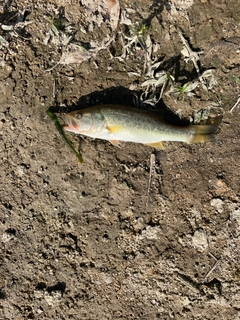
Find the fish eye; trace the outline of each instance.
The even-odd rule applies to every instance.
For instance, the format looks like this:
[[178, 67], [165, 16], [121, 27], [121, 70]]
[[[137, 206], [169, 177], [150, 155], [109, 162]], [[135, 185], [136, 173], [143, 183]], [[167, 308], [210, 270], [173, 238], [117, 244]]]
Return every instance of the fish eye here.
[[78, 119], [81, 119], [82, 118], [82, 114], [80, 113], [78, 113], [74, 116]]

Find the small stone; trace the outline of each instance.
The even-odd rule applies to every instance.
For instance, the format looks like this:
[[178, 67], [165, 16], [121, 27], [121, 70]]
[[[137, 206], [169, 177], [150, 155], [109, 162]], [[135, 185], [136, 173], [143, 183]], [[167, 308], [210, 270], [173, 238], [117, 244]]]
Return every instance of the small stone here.
[[133, 212], [130, 208], [128, 209], [127, 210], [120, 213], [122, 219], [126, 219], [134, 217], [133, 216]]
[[205, 231], [201, 230], [196, 230], [192, 238], [192, 243], [195, 248], [199, 251], [203, 251], [207, 249], [208, 247], [207, 235], [206, 235]]
[[237, 210], [234, 210], [231, 212], [230, 217], [231, 220], [235, 219], [239, 221], [240, 221], [240, 209], [235, 209]]
[[214, 207], [219, 213], [222, 213], [223, 211], [223, 200], [222, 200], [218, 198], [215, 198], [211, 200], [210, 205]]

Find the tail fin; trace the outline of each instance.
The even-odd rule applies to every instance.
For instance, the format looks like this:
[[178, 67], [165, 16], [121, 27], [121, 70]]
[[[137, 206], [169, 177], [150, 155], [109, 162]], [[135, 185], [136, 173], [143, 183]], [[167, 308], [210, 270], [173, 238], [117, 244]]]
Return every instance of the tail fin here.
[[192, 138], [189, 142], [190, 143], [200, 143], [216, 141], [216, 137], [215, 135], [218, 129], [218, 126], [216, 125], [194, 125], [190, 127], [192, 128], [190, 129], [194, 129], [195, 132]]

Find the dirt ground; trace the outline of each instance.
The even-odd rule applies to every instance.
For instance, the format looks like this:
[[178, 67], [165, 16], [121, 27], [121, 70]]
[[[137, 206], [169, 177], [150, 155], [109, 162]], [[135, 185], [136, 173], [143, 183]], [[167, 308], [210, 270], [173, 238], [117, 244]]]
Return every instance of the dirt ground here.
[[[148, 320], [162, 319], [240, 319], [240, 126], [240, 104], [230, 111], [240, 98], [240, 1], [190, 0], [155, 1], [151, 0], [121, 0], [119, 22], [117, 12], [107, 11], [98, 4], [90, 1], [72, 1], [54, 0], [48, 1], [0, 0], [0, 7], [0, 147], [1, 156], [0, 189], [0, 319], [77, 319], [81, 320], [134, 319]], [[78, 164], [77, 159], [64, 143], [45, 111], [49, 108], [57, 114], [63, 124], [65, 112], [101, 103], [119, 103], [136, 107], [158, 109], [169, 123], [192, 121], [207, 110], [208, 119], [222, 118], [216, 142], [203, 144], [164, 142], [165, 150], [156, 152], [152, 147], [131, 143], [123, 143], [119, 149], [106, 141], [88, 138], [68, 133], [68, 137], [83, 155], [83, 165]], [[196, 83], [204, 71], [210, 70], [211, 74], [206, 87], [199, 82], [192, 95], [185, 93], [177, 95], [164, 91], [159, 101], [159, 91], [142, 85], [149, 77], [149, 67], [159, 62], [153, 76], [163, 71], [173, 76], [179, 87], [186, 83]], [[187, 55], [183, 38], [196, 55], [198, 71], [191, 55]], [[118, 2], [107, 0], [111, 5]]]

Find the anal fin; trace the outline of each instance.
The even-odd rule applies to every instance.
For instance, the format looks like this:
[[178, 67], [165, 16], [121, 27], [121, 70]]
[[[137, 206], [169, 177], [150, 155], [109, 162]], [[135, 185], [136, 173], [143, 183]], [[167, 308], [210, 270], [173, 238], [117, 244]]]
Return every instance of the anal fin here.
[[163, 146], [161, 141], [157, 142], [151, 143], [146, 143], [146, 145], [153, 147], [158, 150], [164, 150], [165, 148]]
[[120, 147], [120, 144], [118, 140], [109, 140], [110, 143], [115, 146]]

